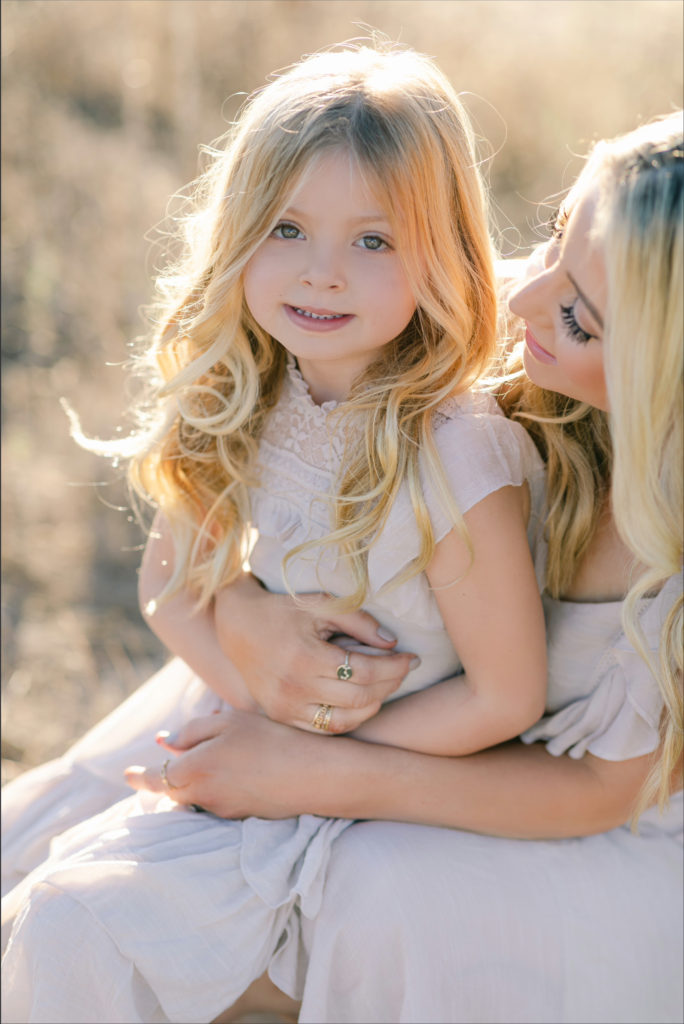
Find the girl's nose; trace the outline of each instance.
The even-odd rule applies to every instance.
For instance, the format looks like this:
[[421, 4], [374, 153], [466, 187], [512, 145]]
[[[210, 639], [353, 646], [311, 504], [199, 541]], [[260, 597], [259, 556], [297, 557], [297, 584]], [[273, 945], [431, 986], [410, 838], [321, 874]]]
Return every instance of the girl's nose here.
[[299, 274], [300, 282], [316, 290], [325, 291], [329, 290], [338, 291], [344, 288], [346, 280], [339, 255], [331, 249], [319, 247], [312, 247], [307, 254], [307, 258]]

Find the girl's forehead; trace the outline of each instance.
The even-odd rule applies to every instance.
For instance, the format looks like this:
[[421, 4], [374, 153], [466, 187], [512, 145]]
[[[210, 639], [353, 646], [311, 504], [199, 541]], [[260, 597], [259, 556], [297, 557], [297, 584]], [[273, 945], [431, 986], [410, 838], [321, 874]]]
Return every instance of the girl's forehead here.
[[286, 184], [283, 193], [283, 205], [290, 205], [296, 201], [298, 197], [306, 194], [307, 188], [315, 184], [326, 171], [331, 170], [343, 181], [348, 177], [350, 185], [355, 185], [357, 190], [366, 191], [369, 197], [389, 216], [390, 212], [389, 196], [380, 176], [377, 171], [365, 164], [351, 148], [343, 145], [338, 145], [324, 148], [307, 159], [303, 166], [298, 169]]

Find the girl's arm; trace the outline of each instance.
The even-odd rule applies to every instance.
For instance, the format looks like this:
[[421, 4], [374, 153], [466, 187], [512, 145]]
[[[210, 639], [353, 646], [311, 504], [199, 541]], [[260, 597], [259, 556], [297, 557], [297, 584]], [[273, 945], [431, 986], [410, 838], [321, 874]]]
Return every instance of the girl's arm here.
[[[280, 818], [306, 813], [332, 817], [393, 820], [461, 829], [493, 835], [524, 839], [568, 837], [598, 833], [623, 824], [628, 820], [654, 754], [621, 762], [608, 762], [588, 754], [578, 760], [551, 756], [541, 744], [526, 746], [516, 741], [463, 757], [440, 757], [341, 737], [331, 740], [274, 723], [260, 716], [234, 712], [194, 720], [166, 742], [170, 750], [179, 755], [167, 769], [178, 802], [198, 805], [225, 818]], [[129, 768], [127, 778], [133, 788], [165, 791], [158, 768]]]
[[346, 633], [362, 643], [391, 651], [396, 639], [378, 633], [378, 623], [367, 613], [329, 614], [327, 598], [313, 594], [306, 599], [306, 610], [296, 606], [290, 597], [267, 593], [249, 573], [219, 592], [212, 607], [198, 613], [189, 594], [181, 591], [150, 614], [147, 604], [158, 597], [172, 573], [174, 552], [172, 537], [164, 516], [157, 514], [146, 546], [139, 578], [139, 599], [142, 613], [151, 629], [173, 654], [180, 656], [215, 692], [233, 706], [247, 710], [264, 710], [271, 718], [303, 728], [312, 728], [311, 721], [320, 703], [335, 704], [341, 729], [353, 729], [377, 711], [382, 701], [397, 688], [413, 661], [410, 654], [392, 654], [385, 657], [354, 654], [354, 673], [352, 681], [338, 680], [336, 670], [343, 657], [338, 647], [325, 641], [332, 634]]
[[543, 612], [526, 533], [525, 488], [508, 486], [489, 495], [463, 516], [472, 542], [472, 559], [464, 540], [453, 530], [439, 543], [427, 574], [446, 627], [465, 669], [463, 674], [391, 703], [355, 732], [356, 738], [434, 754], [465, 755], [514, 737], [542, 717], [546, 692], [546, 642]]

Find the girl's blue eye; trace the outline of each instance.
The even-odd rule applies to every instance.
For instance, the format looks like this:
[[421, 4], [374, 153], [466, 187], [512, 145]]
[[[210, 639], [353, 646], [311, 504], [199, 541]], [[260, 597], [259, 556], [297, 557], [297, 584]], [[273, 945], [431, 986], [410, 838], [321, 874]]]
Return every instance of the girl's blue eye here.
[[579, 324], [575, 316], [573, 303], [572, 307], [560, 305], [561, 319], [568, 333], [578, 342], [582, 344], [588, 343], [594, 336], [583, 329]]
[[283, 239], [290, 240], [297, 239], [302, 234], [300, 230], [296, 225], [286, 222], [282, 222], [276, 226], [273, 232], [275, 236]]
[[389, 248], [388, 244], [384, 239], [377, 235], [372, 235], [365, 235], [359, 240], [361, 247], [371, 251], [381, 251]]

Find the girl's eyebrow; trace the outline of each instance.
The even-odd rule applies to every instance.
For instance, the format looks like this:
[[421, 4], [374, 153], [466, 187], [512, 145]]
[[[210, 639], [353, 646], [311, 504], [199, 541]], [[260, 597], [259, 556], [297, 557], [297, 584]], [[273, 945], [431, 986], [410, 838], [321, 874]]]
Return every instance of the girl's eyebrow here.
[[[349, 223], [382, 222], [387, 224], [391, 223], [384, 212], [372, 212], [364, 213], [349, 219]], [[306, 213], [294, 207], [289, 207], [285, 210], [285, 214], [302, 219], [306, 218]]]
[[569, 272], [566, 272], [568, 278], [575, 289], [578, 295], [593, 317], [600, 328], [604, 330], [604, 325], [603, 320], [597, 309], [582, 290]]

